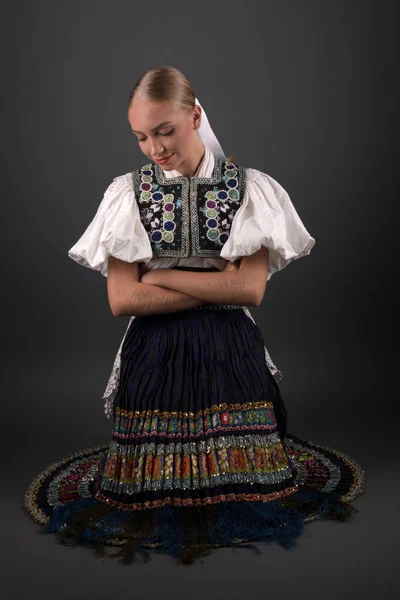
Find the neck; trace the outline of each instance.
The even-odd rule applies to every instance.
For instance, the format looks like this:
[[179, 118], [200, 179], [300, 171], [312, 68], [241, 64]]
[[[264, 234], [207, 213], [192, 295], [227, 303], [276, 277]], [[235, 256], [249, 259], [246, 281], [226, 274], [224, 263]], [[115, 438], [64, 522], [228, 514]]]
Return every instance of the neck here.
[[202, 160], [203, 160], [205, 153], [205, 147], [203, 143], [200, 138], [196, 143], [195, 147], [191, 156], [183, 161], [179, 166], [177, 170], [185, 177], [193, 177], [197, 171]]

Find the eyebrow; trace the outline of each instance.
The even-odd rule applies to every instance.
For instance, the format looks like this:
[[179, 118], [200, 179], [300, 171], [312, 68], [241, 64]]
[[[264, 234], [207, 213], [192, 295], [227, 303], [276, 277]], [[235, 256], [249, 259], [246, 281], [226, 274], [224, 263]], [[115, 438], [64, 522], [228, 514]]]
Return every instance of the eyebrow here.
[[[164, 121], [152, 129], [150, 130], [153, 132], [165, 125], [168, 124], [173, 123], [170, 121]], [[133, 129], [131, 130], [135, 133], [142, 133], [143, 135], [143, 132], [137, 131]]]

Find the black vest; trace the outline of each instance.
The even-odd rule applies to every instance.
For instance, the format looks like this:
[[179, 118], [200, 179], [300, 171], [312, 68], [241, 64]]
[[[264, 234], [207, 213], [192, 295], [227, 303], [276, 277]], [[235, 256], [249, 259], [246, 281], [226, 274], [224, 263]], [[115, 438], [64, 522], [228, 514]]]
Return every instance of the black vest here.
[[245, 168], [233, 164], [214, 157], [215, 161], [212, 177], [188, 177], [180, 176], [169, 179], [165, 178], [163, 170], [156, 162], [148, 163], [140, 169], [132, 172], [135, 196], [139, 209], [141, 221], [148, 234], [154, 257], [219, 257], [222, 248], [229, 237], [232, 220], [238, 208], [242, 204], [245, 186]]

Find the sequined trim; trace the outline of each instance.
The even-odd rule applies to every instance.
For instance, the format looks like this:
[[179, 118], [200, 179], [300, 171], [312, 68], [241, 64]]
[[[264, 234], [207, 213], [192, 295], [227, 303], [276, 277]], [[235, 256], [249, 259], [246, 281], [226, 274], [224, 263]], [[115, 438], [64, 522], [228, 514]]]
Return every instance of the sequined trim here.
[[292, 483], [293, 474], [279, 435], [272, 402], [259, 401], [244, 404], [237, 403], [233, 404], [221, 403], [196, 412], [150, 410], [130, 411], [116, 407], [112, 440], [110, 444], [99, 493], [108, 492], [131, 495], [145, 492], [171, 489], [196, 490], [229, 484], [242, 483], [276, 485], [288, 480], [288, 488]]
[[[95, 470], [101, 458], [105, 457], [109, 448], [108, 444], [83, 449], [49, 465], [31, 481], [24, 495], [24, 508], [36, 522], [45, 525], [49, 522], [50, 518], [39, 505], [39, 497], [46, 488], [45, 481], [64, 469], [62, 466], [72, 462], [78, 469], [83, 467], [85, 461], [92, 460], [94, 464], [86, 478], [84, 484], [79, 483], [78, 490], [87, 496], [89, 482], [92, 478]], [[321, 455], [325, 450], [336, 455], [351, 471], [353, 475], [353, 481], [348, 492], [339, 497], [344, 501], [353, 500], [365, 492], [366, 476], [365, 472], [357, 462], [347, 455], [338, 450], [309, 441], [304, 443], [303, 451], [306, 455], [310, 451], [309, 444], [320, 450]], [[257, 499], [258, 494], [241, 496], [237, 494], [234, 498], [230, 494], [216, 498], [208, 498], [209, 503], [228, 500], [236, 501], [247, 500], [257, 500], [267, 501], [275, 499], [269, 494]], [[284, 441], [289, 457], [295, 443], [291, 440], [289, 435]], [[276, 492], [280, 496], [289, 495], [299, 487], [297, 484], [285, 490]], [[47, 491], [47, 499], [49, 506], [53, 506], [57, 501], [58, 491], [56, 497]], [[123, 545], [125, 540], [118, 538], [110, 540], [111, 545]], [[317, 514], [304, 518], [304, 523], [308, 523], [321, 517]], [[118, 507], [118, 503], [106, 497], [102, 498], [98, 499]], [[67, 470], [72, 473], [74, 478], [79, 479], [78, 471], [71, 468], [69, 464]], [[311, 471], [315, 468], [312, 461], [305, 463]], [[310, 453], [310, 456], [315, 456], [316, 461], [320, 461], [320, 457]], [[168, 503], [168, 497], [162, 501]], [[147, 505], [143, 508], [156, 507]], [[43, 498], [40, 502], [43, 506]], [[64, 474], [68, 472], [64, 470]]]
[[242, 447], [243, 439], [239, 436], [232, 445], [224, 445], [225, 439], [218, 446], [212, 444], [207, 452], [192, 444], [187, 452], [180, 452], [178, 445], [169, 452], [163, 447], [161, 451], [142, 453], [140, 448], [137, 452], [124, 452], [125, 448], [114, 443], [110, 444], [107, 463], [101, 485], [102, 489], [119, 494], [131, 494], [140, 492], [173, 489], [187, 489], [196, 490], [235, 483], [278, 484], [292, 477], [292, 472], [280, 441], [275, 437], [269, 441], [266, 436], [247, 436], [246, 447]]
[[206, 305], [201, 305], [190, 310], [220, 310], [232, 310], [243, 309], [243, 305], [228, 305], [208, 304], [210, 305], [204, 304]]
[[[243, 414], [243, 411], [251, 411], [267, 409], [273, 409], [273, 403], [268, 401], [253, 401], [255, 402], [241, 403], [234, 403], [230, 404], [224, 403], [216, 404], [205, 408], [196, 412], [188, 411], [162, 411], [158, 409], [151, 410], [152, 415], [158, 415], [162, 417], [172, 418], [171, 417], [185, 418], [190, 417], [196, 419], [201, 418], [205, 415], [210, 415], [213, 413], [218, 413], [222, 410], [229, 410], [231, 415], [233, 415], [232, 411], [239, 411]], [[133, 411], [116, 407], [115, 414], [125, 416], [130, 418], [135, 415], [136, 416], [145, 417], [150, 412], [145, 409]], [[252, 419], [251, 413], [247, 418]], [[257, 414], [258, 419], [260, 415]], [[235, 416], [232, 417], [234, 420]]]
[[[329, 477], [325, 485], [321, 489], [321, 491], [331, 492], [331, 491], [335, 490], [341, 477], [340, 468], [325, 456], [319, 452], [310, 448], [309, 447], [307, 454], [319, 459], [329, 473]], [[292, 464], [295, 465], [298, 471], [298, 475], [295, 482], [300, 485], [304, 484], [307, 477], [307, 470], [302, 462], [304, 460], [304, 456], [297, 458], [293, 451], [298, 451], [304, 454], [304, 447], [289, 440], [286, 445], [291, 452], [290, 456]]]
[[[90, 454], [94, 454], [98, 452], [100, 457], [108, 449], [109, 445], [107, 444], [84, 449], [80, 451], [70, 454], [58, 461], [50, 464], [33, 479], [29, 484], [24, 494], [24, 500], [23, 505], [35, 521], [42, 524], [48, 524], [49, 518], [40, 507], [37, 502], [37, 495], [45, 480], [48, 477], [75, 458], [86, 457]], [[51, 495], [47, 495], [47, 499], [51, 506], [53, 503]]]
[[158, 501], [147, 501], [143, 503], [138, 503], [127, 505], [116, 501], [105, 496], [100, 493], [96, 494], [96, 499], [102, 502], [105, 502], [111, 506], [127, 511], [149, 509], [156, 508], [167, 505], [182, 506], [201, 506], [223, 502], [259, 501], [263, 502], [267, 502], [288, 496], [298, 491], [298, 486], [295, 485], [280, 491], [273, 492], [269, 494], [224, 494], [212, 497], [208, 497], [203, 499], [194, 499], [190, 498], [184, 499], [168, 497]]
[[[366, 472], [352, 457], [334, 448], [318, 444], [312, 441], [308, 441], [308, 443], [316, 448], [320, 448], [322, 450], [327, 450], [332, 453], [345, 462], [352, 472], [354, 481], [347, 493], [341, 496], [341, 500], [348, 502], [353, 500], [364, 493], [367, 480]], [[307, 448], [307, 452], [311, 451]]]

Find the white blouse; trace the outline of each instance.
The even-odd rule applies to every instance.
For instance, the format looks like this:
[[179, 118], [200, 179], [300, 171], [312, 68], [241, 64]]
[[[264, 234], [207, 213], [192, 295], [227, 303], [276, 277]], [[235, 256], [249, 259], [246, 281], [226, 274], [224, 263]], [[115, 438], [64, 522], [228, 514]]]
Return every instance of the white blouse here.
[[[269, 266], [268, 281], [275, 272], [281, 270], [294, 260], [309, 254], [316, 241], [306, 229], [293, 205], [289, 196], [282, 186], [269, 175], [253, 168], [246, 168], [246, 182], [243, 200], [232, 221], [229, 238], [221, 249], [220, 258], [202, 257], [169, 257], [153, 258], [149, 236], [140, 220], [138, 204], [135, 199], [132, 172], [114, 178], [108, 187], [93, 219], [81, 237], [68, 252], [68, 256], [81, 265], [98, 271], [107, 276], [108, 259], [110, 255], [127, 262], [139, 262], [139, 276], [143, 275], [146, 271], [157, 268], [170, 268], [174, 266], [216, 267], [222, 271], [228, 260], [232, 262], [241, 257], [252, 255], [262, 246], [269, 249]], [[195, 175], [197, 177], [211, 177], [214, 166], [214, 156], [211, 150], [205, 145], [205, 154]], [[166, 178], [182, 176], [177, 170], [163, 171]]]
[[[139, 207], [135, 199], [132, 172], [114, 178], [108, 187], [94, 217], [81, 237], [68, 252], [68, 256], [81, 265], [98, 271], [107, 277], [108, 259], [110, 255], [127, 262], [139, 262], [139, 276], [149, 270], [157, 268], [171, 268], [175, 266], [213, 267], [223, 270], [228, 260], [232, 262], [241, 257], [251, 255], [263, 246], [269, 249], [269, 280], [274, 273], [284, 268], [292, 261], [309, 254], [316, 240], [309, 235], [285, 190], [271, 176], [252, 168], [247, 168], [245, 190], [242, 204], [236, 212], [232, 221], [229, 238], [222, 247], [219, 258], [203, 257], [153, 257], [149, 237], [140, 219]], [[135, 316], [131, 316], [125, 333], [121, 341], [103, 397], [105, 412], [108, 419], [112, 419], [113, 401], [119, 387], [122, 345], [131, 323]], [[195, 177], [212, 177], [215, 157], [211, 150], [205, 145], [205, 153]], [[266, 346], [264, 346], [265, 359], [272, 375], [279, 381], [284, 377], [272, 360]], [[178, 170], [164, 171], [165, 178], [183, 176]], [[254, 319], [247, 307], [243, 307], [244, 312], [255, 323]]]

